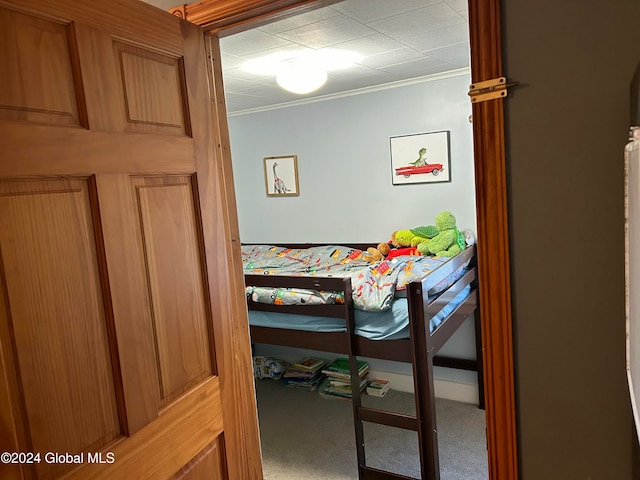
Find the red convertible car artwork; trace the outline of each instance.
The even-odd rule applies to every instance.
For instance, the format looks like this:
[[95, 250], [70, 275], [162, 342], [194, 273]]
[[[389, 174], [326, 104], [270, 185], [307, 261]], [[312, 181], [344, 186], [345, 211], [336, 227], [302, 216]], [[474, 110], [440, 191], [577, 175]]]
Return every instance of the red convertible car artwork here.
[[431, 164], [427, 164], [420, 166], [414, 166], [412, 165], [399, 167], [395, 169], [396, 175], [400, 176], [409, 177], [412, 175], [421, 174], [426, 174], [430, 173], [436, 176], [443, 170], [443, 164], [433, 163]]

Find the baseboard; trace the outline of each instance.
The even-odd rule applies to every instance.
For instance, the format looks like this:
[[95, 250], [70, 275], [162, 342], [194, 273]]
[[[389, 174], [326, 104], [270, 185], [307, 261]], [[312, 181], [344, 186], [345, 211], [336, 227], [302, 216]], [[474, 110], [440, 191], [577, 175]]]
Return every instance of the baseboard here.
[[[447, 399], [466, 403], [479, 404], [479, 394], [477, 385], [436, 379], [434, 383], [435, 397], [440, 398]], [[388, 380], [391, 385], [391, 389], [410, 393], [414, 392], [413, 380], [412, 376], [389, 372], [371, 370], [370, 373], [370, 378], [374, 378]]]

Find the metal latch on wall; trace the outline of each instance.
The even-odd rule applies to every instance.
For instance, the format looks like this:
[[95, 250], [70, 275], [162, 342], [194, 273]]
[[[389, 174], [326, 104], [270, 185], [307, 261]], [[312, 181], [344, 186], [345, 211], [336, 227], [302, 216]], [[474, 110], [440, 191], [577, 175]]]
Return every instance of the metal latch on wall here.
[[468, 94], [471, 98], [472, 103], [476, 103], [497, 98], [502, 98], [507, 96], [507, 88], [518, 85], [518, 81], [507, 82], [506, 77], [500, 77], [498, 78], [476, 83], [471, 85]]

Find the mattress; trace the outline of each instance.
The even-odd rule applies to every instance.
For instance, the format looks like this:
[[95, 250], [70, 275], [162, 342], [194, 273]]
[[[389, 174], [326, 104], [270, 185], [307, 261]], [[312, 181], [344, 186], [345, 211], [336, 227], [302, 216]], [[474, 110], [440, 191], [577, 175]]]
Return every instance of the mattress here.
[[[349, 277], [352, 285], [354, 309], [372, 312], [378, 312], [390, 309], [394, 299], [405, 294], [408, 283], [427, 277], [436, 269], [440, 274], [441, 281], [428, 286], [429, 296], [439, 293], [458, 279], [465, 269], [465, 264], [454, 269], [448, 258], [417, 256], [401, 256], [373, 263], [363, 260], [363, 250], [337, 245], [328, 245], [297, 249], [268, 245], [247, 245], [242, 247], [243, 270], [245, 274], [264, 275]], [[342, 292], [321, 292], [297, 289], [284, 289], [247, 286], [246, 293], [256, 302], [282, 305], [305, 304], [321, 304], [344, 303]]]
[[[409, 322], [407, 298], [396, 298], [391, 303], [391, 308], [383, 311], [373, 311], [354, 310], [355, 326], [355, 334], [371, 340], [388, 340], [409, 338]], [[276, 312], [268, 312], [249, 310], [249, 324], [255, 326], [319, 332], [344, 332], [346, 328], [344, 319], [293, 314], [280, 314]], [[434, 331], [450, 313], [466, 299], [470, 292], [471, 287], [467, 286], [437, 314], [430, 320], [430, 331]]]

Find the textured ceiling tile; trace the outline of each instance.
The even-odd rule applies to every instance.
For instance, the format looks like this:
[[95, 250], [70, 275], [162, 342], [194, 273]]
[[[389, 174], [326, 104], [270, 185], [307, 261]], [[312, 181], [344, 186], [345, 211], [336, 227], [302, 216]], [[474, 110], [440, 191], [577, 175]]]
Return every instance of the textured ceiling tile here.
[[236, 79], [240, 79], [251, 82], [266, 83], [272, 83], [273, 75], [266, 75], [262, 74], [260, 75], [250, 72], [245, 71], [241, 67], [236, 69], [226, 71], [225, 76], [230, 76]]
[[[264, 106], [266, 99], [263, 97], [237, 94], [226, 92], [225, 95], [226, 106], [228, 111], [239, 111], [252, 109]], [[266, 103], [267, 105], [271, 105], [274, 103]]]
[[320, 8], [303, 13], [259, 27], [260, 30], [272, 34], [276, 34], [285, 31], [290, 30], [325, 20], [338, 15], [340, 13], [329, 7], [327, 8]]
[[408, 62], [398, 64], [383, 68], [384, 71], [404, 76], [405, 78], [420, 77], [436, 73], [440, 73], [451, 69], [451, 66], [439, 59], [431, 57], [425, 57], [425, 58]]
[[446, 4], [447, 4], [455, 11], [460, 13], [461, 12], [467, 12], [468, 10], [468, 0], [444, 0]]
[[340, 16], [305, 26], [279, 33], [278, 36], [282, 38], [308, 47], [317, 49], [341, 43], [374, 34], [376, 32], [364, 25], [360, 24], [349, 18]]
[[464, 22], [463, 18], [454, 11], [446, 4], [441, 3], [407, 13], [398, 15], [374, 22], [370, 23], [369, 26], [379, 31], [392, 37], [401, 39], [444, 28]]
[[364, 79], [371, 80], [377, 77], [383, 76], [387, 73], [382, 71], [363, 65], [356, 65], [352, 67], [347, 69], [331, 72], [330, 71], [329, 78], [348, 79], [353, 79], [358, 82], [360, 82]]
[[230, 93], [241, 93], [246, 91], [250, 89], [255, 89], [259, 84], [254, 81], [256, 80], [250, 81], [242, 78], [236, 77], [228, 74], [224, 76], [223, 81], [225, 92]]
[[366, 56], [373, 55], [399, 49], [405, 45], [383, 34], [375, 33], [375, 34], [339, 44], [333, 45], [332, 48], [337, 48], [356, 52], [366, 57]]
[[234, 35], [227, 36], [220, 39], [221, 50], [225, 53], [239, 56], [257, 52], [289, 44], [287, 40], [266, 33], [256, 29], [250, 30]]
[[368, 87], [363, 85], [362, 79], [366, 79], [368, 84], [371, 86], [378, 86], [402, 80], [402, 77], [392, 73], [373, 69], [369, 69], [356, 76], [351, 74], [339, 75], [342, 72], [337, 72], [330, 77], [331, 84], [340, 88], [340, 91], [348, 91], [357, 90]]
[[281, 88], [274, 82], [272, 85], [265, 85], [252, 89], [248, 89], [242, 92], [244, 94], [258, 97], [259, 96], [265, 97], [269, 99], [280, 101], [284, 101], [298, 98], [296, 94], [286, 91]]
[[366, 57], [358, 63], [375, 68], [382, 68], [393, 65], [421, 59], [425, 56], [415, 50], [408, 47], [404, 47], [397, 50], [369, 56]]
[[[235, 96], [226, 104], [229, 113], [287, 104], [301, 100], [419, 78], [468, 66], [469, 59], [466, 0], [349, 0], [327, 7], [315, 10], [249, 31], [220, 39], [226, 90]], [[357, 52], [364, 57], [360, 64], [345, 70], [330, 72], [328, 82], [319, 90], [307, 95], [297, 95], [286, 92], [278, 87], [274, 78], [256, 75], [241, 70], [241, 61], [278, 53], [323, 48], [338, 48]]]
[[289, 54], [314, 51], [316, 50], [295, 43], [287, 42], [287, 44], [280, 47], [262, 50], [261, 51], [245, 55], [245, 60], [251, 60], [271, 56], [277, 54]]
[[467, 43], [458, 43], [460, 44], [452, 45], [427, 51], [428, 55], [446, 62], [456, 67], [456, 68], [469, 66], [470, 62], [470, 50]]
[[441, 0], [346, 0], [332, 6], [332, 8], [363, 23], [368, 23], [385, 18], [419, 9], [432, 4], [440, 3]]
[[234, 69], [239, 68], [246, 62], [246, 59], [237, 56], [224, 53], [221, 53], [221, 63], [224, 70], [227, 71]]
[[469, 41], [469, 35], [468, 28], [466, 24], [461, 23], [456, 25], [437, 30], [416, 35], [409, 37], [403, 38], [403, 43], [417, 50], [422, 52], [433, 49]]

